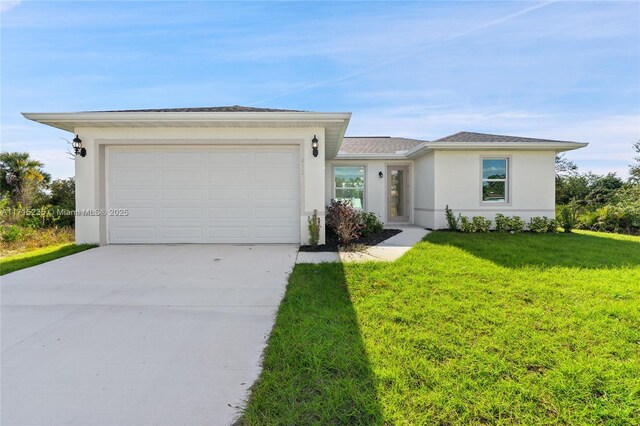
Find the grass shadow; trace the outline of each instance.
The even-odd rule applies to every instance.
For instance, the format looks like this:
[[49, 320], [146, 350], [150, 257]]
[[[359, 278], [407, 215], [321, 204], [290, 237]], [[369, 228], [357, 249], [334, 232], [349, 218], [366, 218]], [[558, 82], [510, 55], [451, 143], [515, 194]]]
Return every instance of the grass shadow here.
[[97, 246], [93, 244], [82, 244], [78, 245], [71, 243], [58, 246], [46, 247], [29, 252], [15, 255], [0, 259], [0, 275], [4, 275], [12, 272], [30, 267], [73, 254], [92, 248]]
[[275, 324], [263, 357], [263, 369], [259, 378], [252, 388], [251, 396], [243, 413], [237, 424], [245, 425], [262, 424], [382, 424], [382, 412], [377, 399], [374, 376], [368, 360], [358, 322], [346, 284], [342, 263], [316, 265], [302, 264], [296, 266], [289, 279], [286, 293], [280, 305]]
[[468, 234], [445, 232], [433, 232], [424, 239], [430, 243], [455, 246], [472, 254], [477, 257], [486, 259], [504, 267], [519, 268], [528, 266], [549, 267], [575, 267], [593, 269], [640, 266], [640, 238], [629, 236], [580, 231], [571, 233], [545, 234], [522, 233], [513, 235], [506, 233]]

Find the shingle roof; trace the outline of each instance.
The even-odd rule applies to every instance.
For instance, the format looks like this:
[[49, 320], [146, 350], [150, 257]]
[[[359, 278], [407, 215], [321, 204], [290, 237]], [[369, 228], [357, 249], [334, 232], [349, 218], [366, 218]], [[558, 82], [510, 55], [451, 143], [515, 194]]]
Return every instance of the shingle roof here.
[[177, 108], [151, 109], [123, 110], [99, 111], [91, 111], [94, 112], [308, 112], [306, 111], [282, 109], [262, 108], [248, 107], [244, 106], [235, 105], [231, 106], [207, 107]]
[[443, 142], [455, 142], [478, 143], [505, 142], [542, 143], [566, 142], [568, 141], [563, 141], [548, 139], [543, 139], [523, 137], [503, 135], [498, 135], [463, 131], [433, 141], [434, 143]]
[[425, 142], [424, 140], [417, 140], [397, 137], [379, 136], [370, 136], [366, 137], [344, 137], [339, 154], [392, 154], [407, 151]]

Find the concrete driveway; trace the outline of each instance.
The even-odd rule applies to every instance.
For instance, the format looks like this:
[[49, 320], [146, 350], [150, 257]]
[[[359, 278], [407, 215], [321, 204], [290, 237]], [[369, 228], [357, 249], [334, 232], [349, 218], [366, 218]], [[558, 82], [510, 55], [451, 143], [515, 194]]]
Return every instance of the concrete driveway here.
[[295, 262], [297, 246], [158, 245], [154, 246], [134, 245], [102, 247], [3, 276], [1, 280], [1, 425], [62, 425], [134, 425], [163, 424], [214, 425], [231, 423], [259, 372], [260, 357], [272, 326], [277, 307], [284, 293], [287, 277]]

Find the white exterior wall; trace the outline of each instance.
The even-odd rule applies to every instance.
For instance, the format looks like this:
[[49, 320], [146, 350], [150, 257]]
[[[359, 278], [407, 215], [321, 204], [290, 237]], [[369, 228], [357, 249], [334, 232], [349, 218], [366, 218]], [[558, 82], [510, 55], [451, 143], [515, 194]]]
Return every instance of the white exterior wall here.
[[[433, 226], [425, 226], [436, 229], [446, 228], [447, 224], [444, 213], [447, 204], [456, 214], [460, 213], [468, 217], [481, 216], [494, 221], [496, 212], [511, 216], [520, 216], [526, 221], [535, 216], [555, 217], [555, 151], [435, 151], [434, 156], [434, 208], [425, 208], [434, 213]], [[483, 157], [509, 159], [509, 195], [507, 203], [490, 203], [482, 202], [481, 193], [481, 161]]]
[[414, 224], [429, 228], [433, 228], [434, 224], [434, 210], [435, 206], [434, 201], [434, 153], [429, 153], [415, 160], [415, 185]]
[[[84, 127], [75, 129], [87, 151], [87, 157], [76, 157], [75, 169], [76, 187], [76, 204], [78, 210], [97, 210], [106, 208], [105, 172], [105, 147], [115, 145], [170, 145], [174, 146], [207, 145], [298, 145], [300, 149], [300, 215], [301, 243], [307, 243], [309, 238], [307, 222], [308, 218], [316, 208], [321, 218], [320, 244], [324, 243], [324, 211], [325, 135], [324, 128], [180, 128], [131, 127], [111, 128], [96, 128]], [[106, 216], [77, 216], [75, 230], [77, 243], [107, 243]], [[315, 134], [319, 141], [319, 157], [312, 157], [311, 140]]]
[[[384, 223], [388, 223], [387, 212], [387, 187], [388, 183], [387, 166], [407, 166], [409, 171], [410, 188], [409, 199], [409, 208], [410, 216], [409, 223], [413, 223], [413, 217], [411, 213], [413, 210], [413, 201], [415, 189], [414, 176], [413, 161], [409, 160], [333, 160], [327, 161], [325, 177], [325, 205], [328, 205], [334, 197], [334, 187], [333, 166], [365, 166], [365, 204], [364, 209], [369, 212], [375, 212]], [[383, 178], [378, 177], [381, 170], [383, 173]]]

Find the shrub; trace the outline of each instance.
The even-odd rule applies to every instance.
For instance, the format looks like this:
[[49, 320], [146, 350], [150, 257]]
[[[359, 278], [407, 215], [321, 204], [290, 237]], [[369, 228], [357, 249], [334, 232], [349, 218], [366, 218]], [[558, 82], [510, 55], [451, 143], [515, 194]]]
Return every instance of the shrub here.
[[472, 223], [466, 216], [460, 215], [458, 217], [459, 226], [459, 230], [462, 232], [470, 233], [475, 231], [474, 227]]
[[6, 243], [11, 243], [15, 242], [21, 238], [22, 234], [22, 230], [19, 226], [14, 225], [5, 227], [2, 228], [1, 235], [2, 241]]
[[499, 213], [495, 215], [495, 231], [498, 232], [509, 232], [510, 228], [510, 222], [509, 218], [500, 213]]
[[319, 241], [320, 235], [320, 231], [321, 225], [317, 210], [314, 210], [313, 215], [308, 218], [309, 243], [312, 246], [317, 246]]
[[445, 215], [448, 226], [449, 231], [457, 231], [458, 229], [460, 215], [457, 219], [453, 212], [449, 207], [450, 206], [446, 205], [445, 210]]
[[508, 230], [513, 233], [518, 233], [523, 231], [525, 225], [525, 221], [519, 216], [514, 216], [508, 219], [509, 224], [508, 229]]
[[572, 229], [576, 226], [577, 221], [577, 217], [576, 212], [574, 206], [565, 205], [561, 207], [558, 215], [558, 221], [560, 225], [564, 230], [565, 233], [570, 233]]
[[551, 219], [545, 216], [542, 217], [536, 216], [531, 218], [528, 224], [528, 227], [530, 231], [538, 233], [550, 233], [557, 232], [558, 223], [555, 219]]
[[379, 219], [377, 215], [373, 212], [360, 212], [360, 222], [361, 228], [360, 232], [362, 236], [367, 237], [373, 235], [381, 234], [384, 228], [384, 225]]
[[360, 236], [360, 231], [361, 227], [360, 222], [360, 216], [356, 210], [351, 205], [350, 201], [346, 200], [331, 200], [331, 204], [327, 208], [326, 222], [332, 231], [336, 234], [343, 245], [347, 245]]
[[473, 231], [471, 232], [480, 232], [485, 233], [489, 232], [489, 230], [491, 226], [491, 220], [489, 220], [481, 216], [474, 216], [472, 219], [472, 223]]

